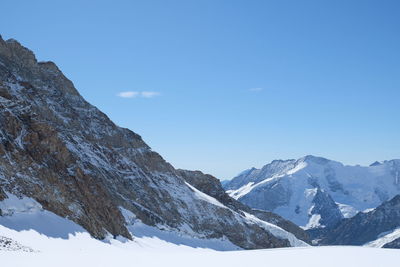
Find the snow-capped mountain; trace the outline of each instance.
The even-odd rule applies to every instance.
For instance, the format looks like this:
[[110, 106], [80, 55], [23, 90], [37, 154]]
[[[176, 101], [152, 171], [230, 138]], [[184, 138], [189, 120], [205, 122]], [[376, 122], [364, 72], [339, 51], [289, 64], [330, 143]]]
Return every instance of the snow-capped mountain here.
[[224, 185], [229, 195], [250, 207], [274, 212], [306, 229], [332, 227], [342, 219], [354, 216], [357, 212], [375, 208], [383, 202], [400, 193], [400, 159], [374, 163], [369, 166], [346, 166], [339, 162], [313, 156], [307, 156], [296, 160], [276, 160], [259, 169], [253, 168], [243, 172]]
[[183, 175], [149, 147], [140, 136], [127, 129], [118, 127], [104, 114], [81, 97], [71, 81], [67, 79], [53, 62], [38, 62], [32, 52], [14, 40], [3, 41], [0, 37], [0, 208], [1, 222], [8, 227], [29, 227], [40, 230], [43, 224], [25, 226], [27, 222], [54, 220], [67, 221], [82, 228], [96, 238], [103, 239], [108, 237], [133, 239], [135, 235], [135, 225], [144, 225], [199, 239], [219, 240], [235, 247], [248, 249], [307, 245], [287, 231], [271, 223], [263, 221], [249, 213], [232, 209], [213, 197], [199, 190], [184, 179]]

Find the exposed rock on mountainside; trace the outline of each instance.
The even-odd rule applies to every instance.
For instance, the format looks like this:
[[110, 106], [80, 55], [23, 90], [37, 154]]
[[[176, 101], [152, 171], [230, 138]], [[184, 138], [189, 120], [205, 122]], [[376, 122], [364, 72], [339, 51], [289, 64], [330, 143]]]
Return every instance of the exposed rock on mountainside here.
[[323, 158], [312, 156], [308, 156], [295, 160], [276, 160], [259, 169], [254, 168], [244, 171], [224, 186], [230, 196], [253, 208], [274, 212], [306, 229], [325, 229], [333, 227], [344, 217], [348, 218], [354, 216], [357, 212], [376, 207], [386, 200], [400, 193], [400, 160], [394, 160], [375, 163], [368, 167], [356, 166], [346, 166], [340, 163]]
[[216, 199], [226, 206], [238, 212], [243, 211], [250, 212], [251, 210], [249, 207], [234, 199], [229, 196], [224, 190], [219, 180], [211, 175], [203, 173], [199, 171], [195, 171], [181, 170], [177, 170], [181, 176], [190, 184], [199, 190]]
[[338, 222], [344, 218], [337, 204], [333, 200], [330, 195], [323, 190], [318, 187], [315, 189], [315, 193], [314, 197], [312, 201], [312, 206], [309, 211], [311, 218], [307, 228], [317, 228], [321, 225], [327, 228], [330, 228], [336, 226]]
[[11, 239], [6, 237], [0, 236], [0, 251], [19, 251], [30, 252], [34, 252], [34, 250], [26, 246], [24, 246], [15, 241]]
[[129, 130], [118, 127], [104, 114], [83, 99], [72, 84], [52, 62], [37, 62], [33, 53], [14, 40], [5, 41], [0, 38], [0, 200], [7, 198], [6, 192], [18, 196], [27, 196], [38, 202], [44, 209], [75, 222], [87, 229], [93, 236], [100, 239], [109, 234], [116, 236], [132, 237], [126, 226], [127, 222], [120, 210], [126, 210], [133, 213], [136, 220], [152, 226], [164, 226], [186, 234], [204, 238], [227, 238], [233, 243], [243, 248], [260, 248], [283, 247], [302, 243], [290, 235], [278, 236], [272, 233], [265, 224], [227, 207], [212, 197], [202, 193], [185, 182], [182, 175], [143, 142], [142, 138]]
[[[389, 201], [385, 202], [373, 210], [365, 213], [361, 212], [352, 218], [343, 220], [337, 227], [328, 233], [328, 235], [319, 243], [329, 245], [363, 245], [371, 241], [375, 240], [389, 232], [394, 230], [400, 226], [400, 194]], [[387, 244], [387, 247], [395, 247], [399, 243], [395, 241], [391, 244]]]
[[259, 210], [252, 209], [238, 201], [229, 196], [224, 190], [220, 181], [216, 178], [211, 175], [205, 174], [199, 171], [178, 170], [184, 179], [199, 190], [213, 197], [222, 203], [226, 206], [240, 213], [246, 212], [251, 214], [264, 221], [278, 226], [283, 229], [291, 233], [299, 239], [309, 243], [310, 241], [308, 234], [302, 229], [293, 223], [285, 219], [280, 216], [270, 212]]
[[395, 239], [395, 240], [384, 245], [383, 248], [393, 248], [400, 249], [400, 238], [399, 238]]

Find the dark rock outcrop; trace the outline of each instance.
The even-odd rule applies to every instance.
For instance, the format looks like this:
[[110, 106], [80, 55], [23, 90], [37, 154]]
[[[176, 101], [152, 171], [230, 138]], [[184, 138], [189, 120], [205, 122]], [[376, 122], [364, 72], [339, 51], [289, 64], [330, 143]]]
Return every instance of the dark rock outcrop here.
[[329, 194], [323, 190], [317, 188], [316, 194], [312, 202], [314, 204], [312, 209], [310, 210], [310, 214], [312, 215], [316, 214], [320, 216], [319, 223], [325, 227], [323, 228], [331, 228], [335, 226], [344, 218], [337, 204], [333, 200]]
[[384, 245], [383, 248], [391, 248], [400, 249], [400, 238], [396, 239], [395, 240]]
[[[360, 212], [355, 216], [349, 219], [345, 219], [327, 234], [327, 236], [322, 239], [320, 243], [323, 245], [363, 245], [378, 238], [380, 234], [391, 231], [399, 227], [400, 227], [400, 195], [398, 195], [391, 200], [385, 202], [372, 211], [366, 213]], [[395, 240], [391, 246], [395, 246], [399, 242]], [[390, 244], [386, 245], [390, 247]]]

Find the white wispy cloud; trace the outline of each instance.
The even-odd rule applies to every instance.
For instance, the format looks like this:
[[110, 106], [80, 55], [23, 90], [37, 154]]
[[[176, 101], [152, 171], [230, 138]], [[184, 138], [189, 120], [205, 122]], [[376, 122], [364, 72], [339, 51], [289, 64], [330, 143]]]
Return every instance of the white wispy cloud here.
[[137, 97], [150, 98], [157, 96], [161, 95], [160, 94], [159, 92], [151, 91], [124, 91], [118, 93], [117, 96], [123, 98], [133, 98]]
[[138, 96], [139, 94], [139, 92], [133, 91], [123, 91], [125, 92], [121, 92], [116, 95], [123, 98], [133, 98]]
[[141, 96], [147, 98], [151, 98], [157, 96], [161, 95], [160, 94], [159, 92], [149, 91], [143, 91], [142, 93], [141, 91]]
[[263, 88], [257, 87], [258, 88], [253, 88], [247, 89], [250, 91], [254, 92], [258, 92], [263, 90]]

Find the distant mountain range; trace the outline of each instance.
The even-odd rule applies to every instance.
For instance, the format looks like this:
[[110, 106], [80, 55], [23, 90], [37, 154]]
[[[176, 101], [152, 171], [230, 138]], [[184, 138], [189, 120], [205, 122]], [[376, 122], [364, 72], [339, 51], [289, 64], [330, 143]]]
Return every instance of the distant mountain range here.
[[[347, 166], [342, 163], [315, 156], [306, 156], [296, 160], [275, 160], [260, 169], [253, 168], [244, 171], [230, 181], [224, 183], [224, 188], [231, 197], [253, 208], [277, 213], [284, 218], [293, 222], [305, 229], [314, 237], [322, 238], [332, 229], [343, 222], [345, 218], [350, 218], [356, 215], [362, 217], [364, 213], [376, 208], [384, 202], [391, 199], [400, 193], [400, 160], [392, 160], [374, 163], [369, 166]], [[344, 239], [334, 241], [326, 236], [325, 244], [345, 242]], [[372, 238], [377, 233], [371, 233]], [[336, 231], [334, 235], [339, 235]]]

